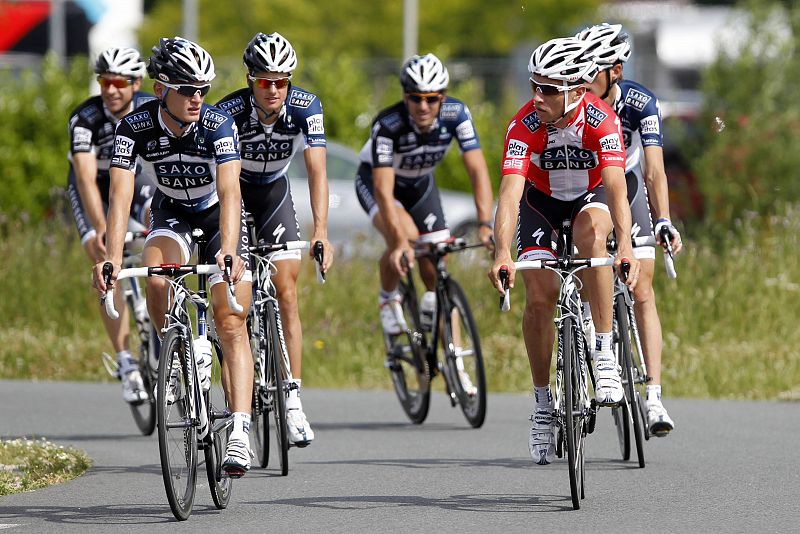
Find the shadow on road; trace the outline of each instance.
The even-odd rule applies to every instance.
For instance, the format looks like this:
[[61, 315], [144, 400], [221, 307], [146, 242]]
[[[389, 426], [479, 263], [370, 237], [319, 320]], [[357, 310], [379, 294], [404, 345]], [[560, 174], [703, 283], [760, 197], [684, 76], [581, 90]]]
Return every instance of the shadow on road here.
[[[56, 506], [3, 506], [0, 512], [0, 521], [5, 521], [23, 524], [32, 518], [56, 524], [117, 525], [140, 525], [176, 522], [167, 503], [153, 504], [131, 506], [121, 505], [82, 507]], [[211, 506], [206, 507], [195, 505], [193, 515], [200, 515], [213, 513], [217, 515], [220, 511]]]

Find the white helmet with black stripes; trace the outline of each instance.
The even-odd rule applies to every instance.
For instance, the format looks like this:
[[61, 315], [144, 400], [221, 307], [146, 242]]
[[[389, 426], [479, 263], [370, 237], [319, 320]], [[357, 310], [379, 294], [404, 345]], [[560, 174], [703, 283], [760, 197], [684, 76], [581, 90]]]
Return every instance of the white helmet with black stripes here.
[[143, 78], [146, 71], [146, 65], [141, 59], [139, 52], [135, 48], [119, 47], [111, 47], [100, 53], [96, 61], [94, 69], [96, 74], [113, 74], [133, 79], [139, 79]]

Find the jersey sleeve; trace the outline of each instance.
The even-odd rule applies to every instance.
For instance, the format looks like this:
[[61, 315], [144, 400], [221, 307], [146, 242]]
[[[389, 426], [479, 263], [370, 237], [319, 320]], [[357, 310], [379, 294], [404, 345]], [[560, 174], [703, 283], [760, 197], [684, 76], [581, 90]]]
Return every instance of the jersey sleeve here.
[[374, 123], [371, 135], [371, 160], [373, 168], [393, 166], [395, 147], [395, 140], [391, 130], [387, 126], [382, 119]]
[[137, 144], [135, 131], [127, 120], [124, 119], [117, 124], [114, 138], [113, 149], [110, 166], [124, 169], [135, 172], [137, 156], [140, 150]]
[[477, 132], [470, 112], [467, 106], [462, 103], [443, 103], [442, 113], [448, 113], [447, 106], [453, 105], [458, 107], [455, 111], [456, 116], [455, 125], [455, 136], [461, 153], [481, 148]]
[[598, 161], [598, 166], [600, 169], [613, 166], [618, 167], [625, 168], [626, 157], [621, 126], [621, 122], [617, 114], [609, 109], [607, 115], [595, 126], [589, 125], [585, 131], [585, 146], [597, 153]]
[[205, 108], [201, 117], [201, 123], [203, 127], [208, 133], [206, 138], [206, 142], [211, 144], [210, 148], [218, 165], [230, 161], [240, 160], [239, 150], [238, 129], [233, 118], [227, 113], [219, 109]]
[[326, 146], [326, 139], [324, 127], [324, 119], [322, 103], [316, 95], [312, 95], [314, 97], [305, 108], [297, 108], [298, 123], [305, 139], [305, 148]]
[[660, 105], [659, 101], [653, 96], [651, 100], [643, 108], [639, 125], [639, 131], [643, 147], [652, 146], [663, 147], [663, 138], [662, 119]]
[[87, 106], [80, 110], [70, 117], [68, 125], [70, 140], [70, 154], [93, 152], [96, 142], [93, 125], [93, 123], [100, 115], [100, 111], [94, 106]]
[[532, 128], [535, 132], [539, 126], [538, 119], [535, 113], [530, 113], [521, 119], [517, 116], [510, 123], [507, 129], [504, 146], [504, 153], [502, 163], [501, 175], [518, 174], [526, 177], [532, 160], [531, 159]]

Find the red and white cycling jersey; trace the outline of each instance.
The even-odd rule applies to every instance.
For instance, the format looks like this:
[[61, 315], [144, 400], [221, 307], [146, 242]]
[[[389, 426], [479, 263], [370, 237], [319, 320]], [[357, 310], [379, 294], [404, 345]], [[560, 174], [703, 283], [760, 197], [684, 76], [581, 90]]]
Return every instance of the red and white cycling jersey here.
[[509, 124], [506, 136], [502, 175], [520, 174], [533, 184], [537, 190], [559, 200], [572, 201], [601, 183], [601, 169], [611, 166], [625, 168], [625, 151], [619, 117], [604, 101], [586, 92], [570, 124], [562, 129], [542, 123], [537, 114], [533, 99], [523, 106]]

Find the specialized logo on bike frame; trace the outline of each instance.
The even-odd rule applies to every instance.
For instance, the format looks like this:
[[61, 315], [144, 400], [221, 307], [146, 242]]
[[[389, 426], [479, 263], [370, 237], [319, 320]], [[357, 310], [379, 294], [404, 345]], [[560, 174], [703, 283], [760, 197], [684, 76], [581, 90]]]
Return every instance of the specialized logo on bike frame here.
[[222, 102], [218, 104], [218, 107], [231, 115], [236, 115], [240, 113], [245, 109], [245, 105], [244, 101], [241, 97], [237, 97], [231, 100]]
[[209, 186], [213, 184], [213, 177], [207, 163], [158, 163], [154, 167], [157, 177], [158, 184], [173, 189], [190, 189]]
[[151, 117], [148, 112], [141, 112], [139, 113], [134, 113], [126, 117], [126, 120], [130, 125], [133, 130], [137, 132], [142, 130], [147, 129], [153, 128], [153, 122]]
[[630, 88], [625, 98], [625, 105], [632, 107], [637, 110], [642, 111], [647, 104], [652, 100], [652, 97], [640, 91]]
[[445, 120], [455, 120], [457, 119], [462, 108], [462, 104], [458, 103], [443, 103], [440, 109], [439, 118], [444, 121]]
[[547, 171], [568, 169], [575, 170], [584, 170], [596, 168], [597, 164], [596, 156], [593, 151], [570, 146], [558, 146], [560, 147], [549, 148], [544, 150], [539, 158], [540, 168]]
[[606, 119], [608, 115], [604, 112], [597, 108], [591, 104], [586, 105], [586, 120], [592, 127], [596, 128]]
[[532, 112], [524, 117], [521, 122], [534, 134], [541, 126], [541, 122], [536, 112]]
[[202, 125], [207, 129], [212, 131], [216, 131], [220, 125], [224, 123], [227, 118], [226, 116], [215, 112], [211, 110], [207, 110], [203, 117], [202, 121]]
[[293, 90], [290, 97], [289, 104], [296, 107], [301, 108], [308, 108], [314, 100], [316, 96], [312, 94], [297, 90]]

